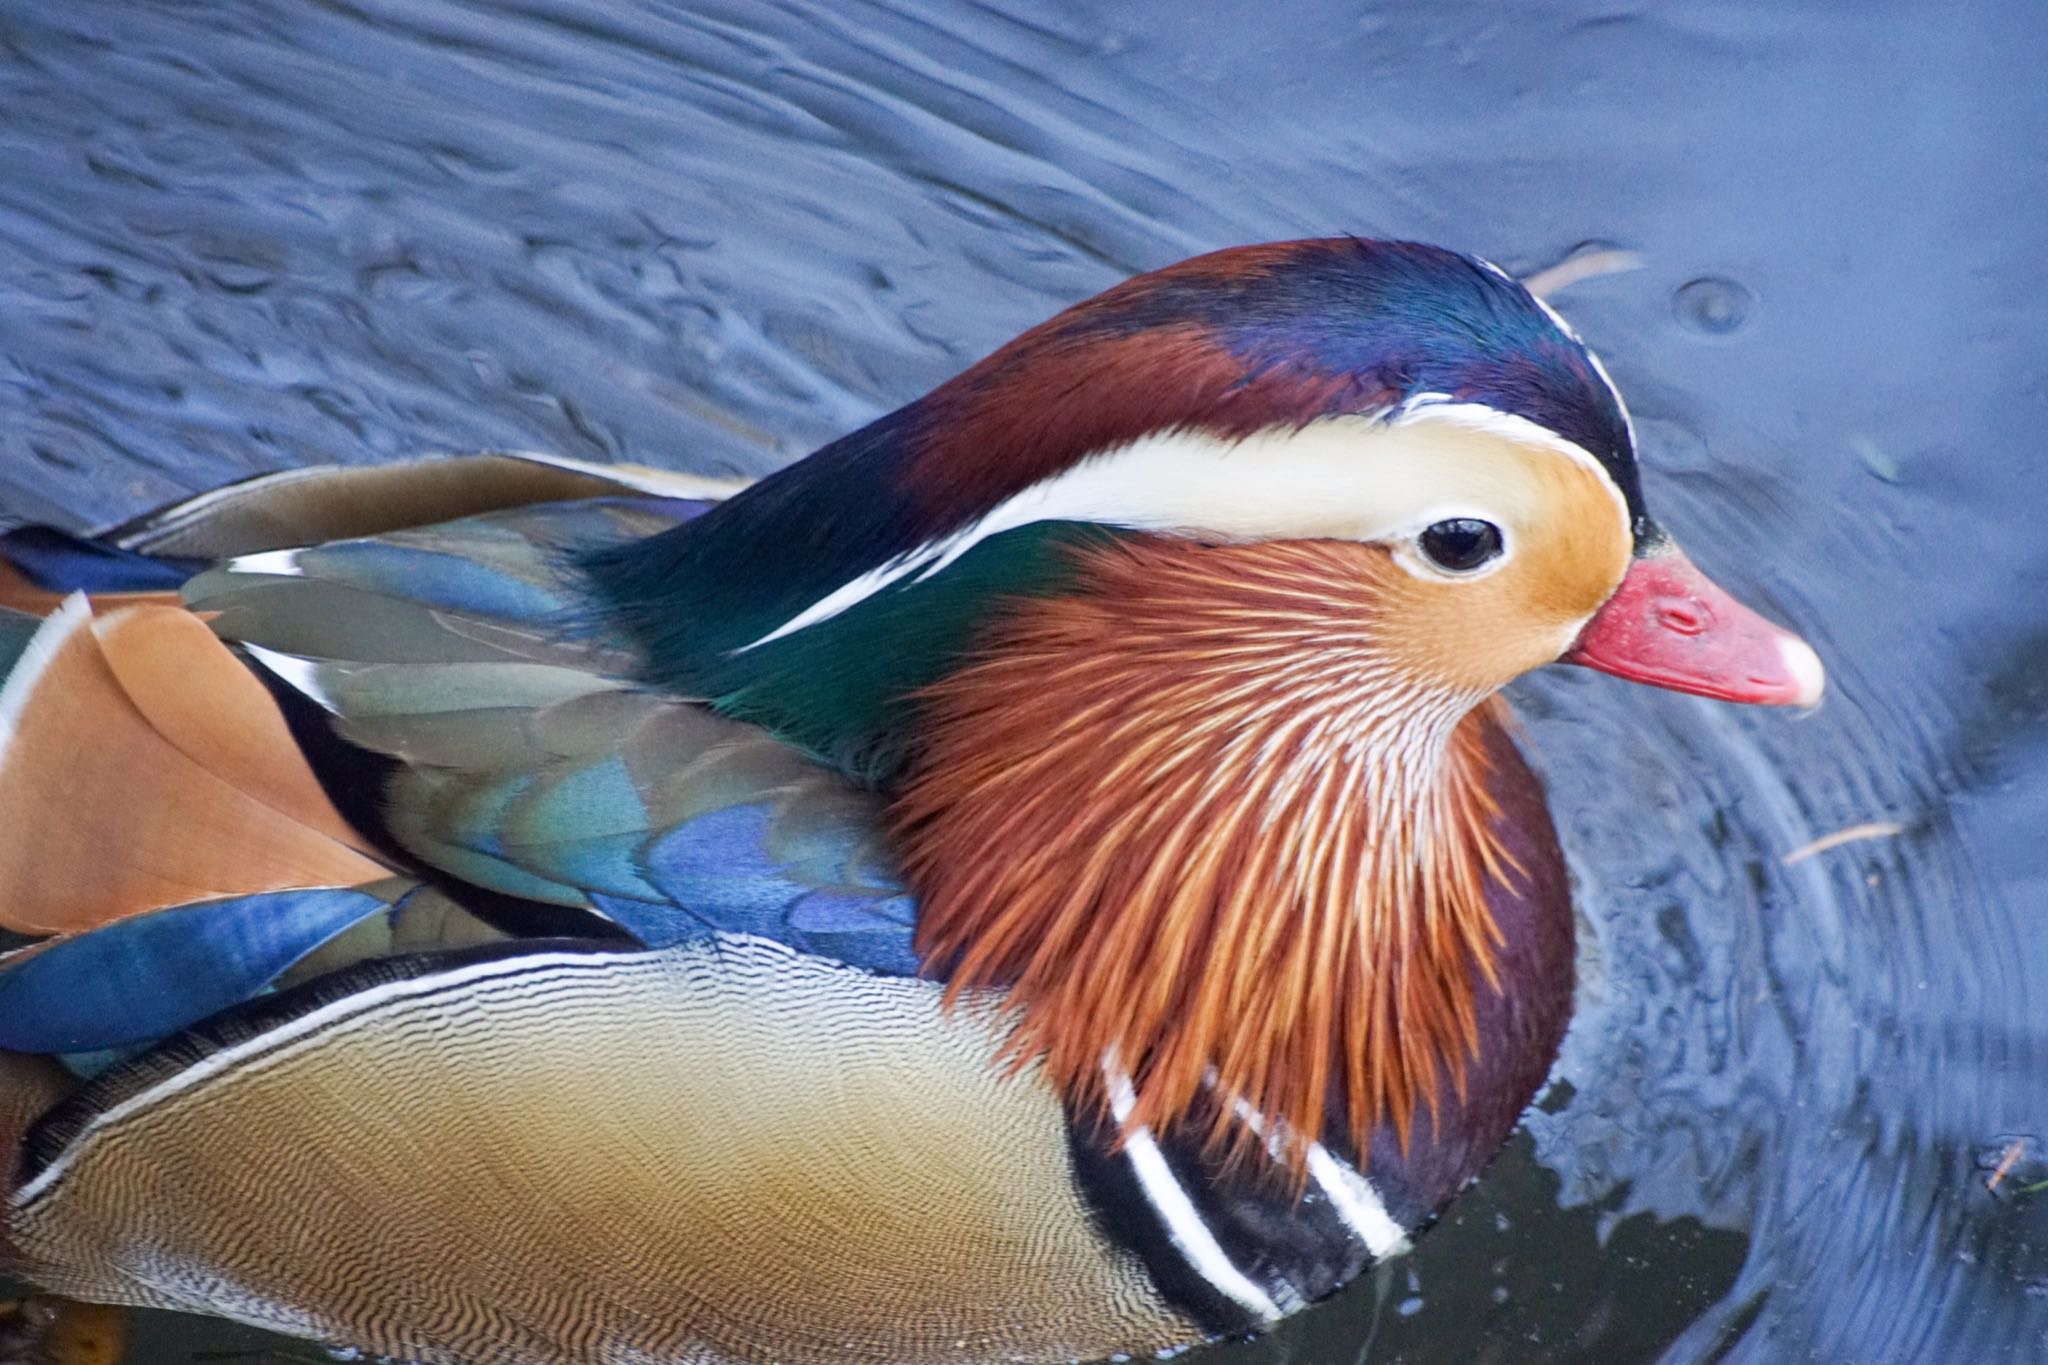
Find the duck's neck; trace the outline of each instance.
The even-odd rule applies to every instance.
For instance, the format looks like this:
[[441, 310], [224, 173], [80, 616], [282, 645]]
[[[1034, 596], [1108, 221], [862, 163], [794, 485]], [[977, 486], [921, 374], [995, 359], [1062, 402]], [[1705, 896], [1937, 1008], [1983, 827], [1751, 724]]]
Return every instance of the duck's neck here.
[[[880, 788], [894, 778], [904, 754], [909, 696], [954, 668], [995, 600], [1066, 591], [1072, 576], [1071, 546], [1109, 540], [1118, 533], [1086, 522], [1038, 521], [983, 540], [941, 573], [890, 572], [1029, 482], [1042, 460], [1011, 459], [995, 438], [1017, 425], [965, 420], [968, 375], [783, 469], [669, 532], [576, 554], [593, 609], [577, 629], [622, 636], [638, 663], [638, 679], [677, 694], [701, 698], [723, 713], [761, 726], [856, 780]], [[958, 439], [961, 430], [990, 432], [979, 481], [919, 476], [936, 441]], [[800, 630], [790, 626], [862, 583], [868, 588]]]
[[986, 637], [980, 657], [924, 696], [919, 747], [892, 809], [899, 849], [919, 899], [919, 951], [959, 989], [1001, 987], [1019, 1013], [1015, 1046], [1072, 1099], [1109, 1108], [1105, 1058], [1130, 1070], [1136, 1103], [1115, 1105], [1126, 1127], [1172, 1127], [1199, 1113], [1217, 1143], [1246, 1142], [1245, 1105], [1265, 1121], [1254, 1126], [1314, 1141], [1335, 1093], [1348, 1144], [1363, 1151], [1384, 1120], [1400, 1133], [1462, 1083], [1478, 1039], [1478, 999], [1495, 984], [1498, 938], [1487, 892], [1518, 875], [1496, 838], [1479, 696], [1415, 683], [1373, 638], [1375, 574], [1401, 571], [1358, 545], [1312, 542], [1200, 548], [1148, 539], [1087, 552], [1082, 593], [1019, 603]]

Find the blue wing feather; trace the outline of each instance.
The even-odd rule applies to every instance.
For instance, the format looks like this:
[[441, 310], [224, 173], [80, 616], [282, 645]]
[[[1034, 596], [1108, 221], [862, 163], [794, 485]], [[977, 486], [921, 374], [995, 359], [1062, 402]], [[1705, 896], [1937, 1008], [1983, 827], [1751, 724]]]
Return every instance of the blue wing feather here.
[[[868, 884], [819, 885], [775, 849], [779, 810], [765, 802], [702, 814], [657, 835], [646, 856], [648, 875], [673, 905], [692, 907], [694, 917], [718, 930], [757, 935], [884, 974], [914, 975], [919, 968], [912, 946], [915, 907], [904, 887], [890, 879]], [[851, 825], [838, 833], [848, 861], [869, 830]], [[623, 924], [639, 938], [660, 930], [656, 925]]]
[[401, 585], [408, 601], [476, 615], [519, 621], [542, 620], [563, 612], [570, 600], [557, 586], [511, 570], [470, 552], [480, 547], [459, 542], [444, 549], [399, 542], [395, 538], [344, 542], [298, 552], [295, 567], [307, 575], [357, 589], [386, 594]]
[[179, 1032], [211, 1014], [256, 995], [300, 959], [356, 923], [392, 908], [390, 899], [360, 889], [319, 889], [268, 893], [181, 906], [132, 917], [79, 936], [32, 947], [0, 961], [0, 1049], [40, 1054], [91, 1051], [147, 1042]]
[[78, 536], [48, 526], [25, 525], [0, 533], [0, 559], [12, 565], [31, 584], [46, 591], [65, 593], [82, 590], [93, 593], [173, 591], [203, 566], [203, 561], [152, 556], [129, 551], [97, 539]]

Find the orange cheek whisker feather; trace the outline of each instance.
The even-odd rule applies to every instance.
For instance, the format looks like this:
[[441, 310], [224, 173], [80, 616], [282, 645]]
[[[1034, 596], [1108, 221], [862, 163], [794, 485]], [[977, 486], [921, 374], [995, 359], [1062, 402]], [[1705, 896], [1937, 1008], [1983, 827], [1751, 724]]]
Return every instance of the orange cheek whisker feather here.
[[1122, 1131], [1200, 1123], [1211, 1150], [1234, 1160], [1279, 1140], [1297, 1171], [1326, 1126], [1331, 1095], [1342, 1096], [1341, 1125], [1361, 1155], [1383, 1121], [1406, 1143], [1418, 1109], [1436, 1113], [1445, 1083], [1462, 1096], [1467, 1063], [1478, 1043], [1477, 990], [1498, 983], [1486, 888], [1519, 872], [1496, 840], [1471, 691], [1427, 684], [1393, 664], [1371, 635], [1375, 602], [1400, 570], [1362, 546], [1327, 541], [1201, 548], [1150, 540], [1090, 553], [1082, 567], [1092, 592], [1019, 604], [992, 630], [976, 660], [923, 696], [926, 741], [894, 801], [891, 818], [920, 901], [919, 951], [951, 970], [951, 994], [1000, 991], [1016, 1016], [1009, 1056], [1019, 1067], [1036, 1062], [1071, 1101], [1111, 1111], [1104, 1059], [1117, 1058], [1133, 1083]]

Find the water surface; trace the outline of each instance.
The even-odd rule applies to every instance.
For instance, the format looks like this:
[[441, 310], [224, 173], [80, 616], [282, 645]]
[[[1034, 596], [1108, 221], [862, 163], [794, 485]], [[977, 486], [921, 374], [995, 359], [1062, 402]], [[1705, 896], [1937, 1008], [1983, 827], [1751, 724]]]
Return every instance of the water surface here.
[[[2048, 1355], [2048, 1193], [2019, 1192], [2048, 1175], [2048, 837], [2048, 460], [2048, 298], [2039, 279], [2048, 209], [2048, 25], [2031, 6], [1735, 2], [1053, 4], [1032, 0], [764, 3], [12, 0], [0, 22], [0, 514], [90, 525], [260, 470], [506, 445], [719, 473], [761, 473], [922, 391], [1024, 327], [1134, 271], [1228, 243], [1345, 231], [1443, 241], [1529, 272], [1594, 241], [1638, 252], [1643, 268], [1581, 284], [1558, 300], [1616, 372], [1642, 427], [1651, 503], [1709, 573], [1807, 632], [1832, 668], [1833, 695], [1813, 717], [1749, 713], [1555, 669], [1516, 690], [1581, 883], [1587, 949], [1580, 1011], [1550, 1092], [1504, 1159], [1413, 1257], [1261, 1343], [1207, 1354], [1222, 1362], [2033, 1361]], [[241, 1333], [154, 1321], [138, 1362], [241, 1347]], [[1901, 829], [1786, 865], [1812, 838], [1868, 821]], [[1995, 1192], [1989, 1172], [2025, 1142]]]

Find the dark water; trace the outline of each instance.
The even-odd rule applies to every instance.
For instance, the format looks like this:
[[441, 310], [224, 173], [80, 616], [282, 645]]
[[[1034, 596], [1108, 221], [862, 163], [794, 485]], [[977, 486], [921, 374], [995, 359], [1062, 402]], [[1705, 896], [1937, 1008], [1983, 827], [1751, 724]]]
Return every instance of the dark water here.
[[[1531, 271], [1594, 239], [1641, 253], [1643, 269], [1582, 284], [1559, 299], [1613, 368], [1642, 425], [1652, 504], [1710, 573], [1808, 632], [1832, 668], [1833, 695], [1814, 717], [1752, 714], [1555, 670], [1518, 690], [1584, 890], [1583, 1004], [1549, 1097], [1509, 1154], [1412, 1259], [1260, 1345], [1211, 1353], [1210, 1362], [2027, 1361], [2048, 1358], [2048, 1191], [2023, 1192], [2048, 1173], [2048, 751], [2048, 296], [2039, 277], [2048, 217], [2048, 16], [2037, 5], [1473, 3], [926, 3], [371, 3], [193, 0], [162, 4], [0, 3], [0, 514], [89, 524], [262, 469], [504, 445], [721, 472], [763, 472], [920, 391], [1028, 324], [1132, 271], [1235, 242], [1342, 231], [1438, 239]], [[139, 1358], [175, 1361], [243, 1338], [156, 1324]], [[1785, 865], [1809, 839], [1865, 821], [1902, 829]], [[2026, 1143], [1995, 1192], [1989, 1168]]]

